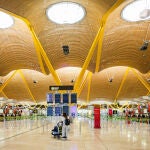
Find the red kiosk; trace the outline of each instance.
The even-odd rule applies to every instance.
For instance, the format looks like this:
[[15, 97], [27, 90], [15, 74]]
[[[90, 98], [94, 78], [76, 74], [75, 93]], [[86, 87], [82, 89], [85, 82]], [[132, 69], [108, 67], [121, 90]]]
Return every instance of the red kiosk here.
[[100, 123], [100, 107], [94, 107], [94, 128], [101, 128]]
[[111, 118], [113, 114], [113, 112], [112, 108], [109, 108], [109, 112], [108, 113]]
[[150, 114], [150, 103], [148, 103], [148, 111]]

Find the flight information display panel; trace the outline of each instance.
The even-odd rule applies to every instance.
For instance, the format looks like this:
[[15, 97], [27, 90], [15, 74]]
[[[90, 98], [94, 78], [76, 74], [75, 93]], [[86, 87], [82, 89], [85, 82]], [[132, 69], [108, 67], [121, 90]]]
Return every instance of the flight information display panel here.
[[53, 103], [53, 93], [48, 93], [47, 96], [47, 103]]
[[63, 106], [63, 113], [67, 113], [65, 114], [69, 115], [69, 106]]
[[64, 93], [63, 96], [63, 103], [69, 103], [69, 94], [68, 93]]
[[55, 107], [55, 116], [61, 116], [62, 112], [62, 107]]
[[71, 103], [77, 103], [77, 93], [71, 93]]
[[55, 103], [60, 103], [61, 101], [61, 95], [62, 94], [58, 93], [56, 94], [55, 95]]
[[47, 116], [53, 116], [53, 108], [54, 107], [51, 106], [47, 107]]

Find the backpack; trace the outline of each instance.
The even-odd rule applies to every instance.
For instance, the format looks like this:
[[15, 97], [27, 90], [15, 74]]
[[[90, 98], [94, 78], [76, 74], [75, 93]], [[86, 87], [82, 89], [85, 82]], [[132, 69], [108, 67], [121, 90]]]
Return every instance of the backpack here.
[[66, 126], [70, 125], [70, 121], [67, 117], [67, 119], [65, 119], [65, 125], [68, 125]]

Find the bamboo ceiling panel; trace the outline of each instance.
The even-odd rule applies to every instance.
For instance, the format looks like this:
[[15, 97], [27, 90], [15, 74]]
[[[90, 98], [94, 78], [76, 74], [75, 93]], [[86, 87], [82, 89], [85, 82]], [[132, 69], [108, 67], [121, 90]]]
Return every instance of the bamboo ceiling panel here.
[[[54, 79], [53, 79], [52, 75], [45, 75], [39, 72], [32, 70], [33, 71], [29, 70], [28, 70], [24, 69], [26, 70], [22, 70], [22, 72], [25, 78], [29, 88], [33, 96], [37, 102], [44, 101], [46, 101], [46, 96], [49, 91], [49, 85], [55, 85]], [[37, 83], [34, 83], [35, 82]]]
[[[91, 100], [99, 99], [101, 98], [108, 99], [112, 101], [114, 100], [117, 93], [118, 89], [120, 85], [124, 74], [127, 68], [125, 67], [112, 67], [114, 68], [109, 68], [102, 71], [96, 74], [93, 74], [92, 82], [91, 87], [91, 91], [90, 95]], [[112, 82], [109, 81], [112, 79]]]
[[132, 0], [126, 1], [111, 14], [110, 15], [107, 21], [106, 25], [104, 38], [102, 52], [101, 64], [101, 68], [99, 69], [102, 69], [114, 66], [119, 66], [117, 65], [124, 66], [130, 66], [137, 69], [143, 73], [147, 73], [150, 69], [150, 58], [149, 60], [150, 54], [150, 47], [145, 51], [140, 51], [140, 47], [143, 45], [143, 41], [146, 40], [150, 40], [150, 30], [149, 26], [150, 22], [148, 21], [137, 22], [133, 23], [129, 22], [126, 21], [121, 18], [121, 13], [122, 9]]
[[1, 91], [0, 96], [1, 97], [5, 97], [5, 96]]
[[5, 29], [0, 29], [0, 65], [0, 75], [5, 75], [9, 73], [11, 71], [17, 69], [23, 68], [34, 69], [33, 65], [34, 66], [36, 66], [36, 68], [40, 70], [38, 63], [38, 61], [36, 51], [34, 47], [33, 41], [30, 33], [25, 23], [22, 21], [16, 18], [14, 18], [14, 20], [15, 24], [10, 28], [3, 30]]
[[[131, 99], [136, 98], [138, 98], [142, 96], [147, 95], [148, 91], [145, 86], [141, 83], [132, 71], [130, 70], [126, 79], [123, 86], [121, 91], [118, 97], [119, 100], [125, 100], [127, 98]], [[138, 72], [139, 75], [142, 75], [143, 80], [144, 78], [144, 76]]]
[[[52, 65], [59, 77], [63, 85], [74, 84], [73, 79], [75, 82], [79, 74], [90, 49], [94, 39], [100, 26], [100, 22], [102, 17], [113, 5], [118, 0], [75, 0], [72, 2], [76, 2], [82, 5], [86, 10], [86, 15], [84, 19], [76, 24], [68, 25], [59, 25], [49, 21], [45, 14], [46, 9], [51, 5], [62, 0], [0, 0], [0, 10], [18, 15], [28, 20], [33, 28]], [[132, 0], [127, 0], [113, 12], [107, 20], [103, 41], [102, 52], [99, 72], [92, 75], [91, 85], [89, 99], [90, 101], [104, 99], [112, 102], [116, 96], [126, 70], [128, 66], [138, 69], [141, 73], [147, 73], [150, 69], [150, 47], [144, 52], [139, 50], [143, 43], [145, 37], [150, 41], [149, 21], [132, 23], [123, 20], [120, 16], [122, 9]], [[14, 18], [15, 23], [12, 27], [5, 30], [0, 30], [0, 79], [4, 84], [13, 72], [10, 71], [21, 69], [31, 94], [28, 90], [24, 82], [19, 73], [17, 73], [3, 90], [4, 92], [0, 96], [6, 96], [9, 98], [21, 101], [23, 100], [34, 101], [32, 95], [37, 102], [45, 101], [46, 95], [49, 91], [49, 85], [54, 85], [56, 84], [51, 74], [47, 75], [42, 74], [40, 68], [38, 59], [31, 33], [25, 23], [21, 20], [15, 17]], [[139, 97], [147, 94], [147, 90], [141, 83], [134, 74], [130, 71], [118, 97], [120, 100]], [[85, 84], [79, 98], [80, 100], [87, 101], [89, 77], [86, 78], [88, 71], [84, 75], [82, 83], [86, 77]], [[94, 72], [95, 68], [97, 53], [97, 46], [88, 67], [88, 70]], [[69, 55], [63, 55], [62, 45], [69, 45], [70, 49]], [[149, 73], [145, 75], [138, 72], [146, 82], [149, 77]], [[107, 81], [113, 76], [113, 82]], [[73, 69], [67, 67], [78, 67]], [[47, 70], [45, 63], [44, 65], [45, 69]], [[34, 79], [37, 83], [33, 83]], [[120, 66], [118, 67], [112, 67], [114, 66]], [[119, 67], [121, 66], [127, 66], [125, 67]], [[1, 88], [4, 85], [0, 85]]]
[[[113, 67], [104, 70], [101, 72], [92, 75], [91, 85], [90, 90], [90, 101], [98, 99], [105, 100], [107, 100], [113, 102], [116, 96], [120, 86], [126, 70], [127, 70], [127, 67]], [[50, 75], [45, 75], [39, 72], [25, 69], [26, 70], [22, 70], [23, 75], [30, 90], [33, 96], [37, 102], [45, 101], [46, 99], [46, 94], [49, 92], [53, 92], [48, 90], [50, 85], [55, 85], [55, 83], [52, 76]], [[130, 71], [125, 81], [117, 99], [119, 100], [133, 98], [137, 98], [145, 95], [149, 92], [148, 91], [132, 72]], [[7, 96], [8, 98], [15, 99], [22, 101], [28, 99], [31, 101], [33, 101], [31, 96], [24, 82], [19, 73], [17, 73], [6, 86], [3, 90]], [[80, 68], [73, 68], [73, 70], [69, 67], [57, 70], [57, 74], [59, 75], [63, 85], [71, 85], [75, 84], [70, 81], [77, 76], [80, 72]], [[80, 100], [85, 101], [87, 100], [89, 77], [86, 78], [87, 72], [83, 80], [86, 79], [83, 88], [79, 97]], [[146, 82], [149, 76], [150, 75], [143, 75], [137, 71], [138, 74], [141, 75]], [[109, 83], [109, 81], [112, 77], [113, 81]], [[38, 82], [36, 83], [32, 82], [34, 81]], [[12, 73], [8, 76], [12, 75]]]
[[[52, 22], [48, 20], [46, 15], [45, 14], [46, 8], [48, 8], [48, 6], [58, 2], [62, 2], [59, 0], [31, 0], [23, 0], [25, 1], [19, 0], [4, 0], [0, 1], [0, 7], [29, 20], [34, 30], [50, 60], [55, 70], [64, 67], [70, 67], [68, 66], [75, 67], [82, 67], [96, 34], [99, 28], [100, 22], [100, 20], [104, 14], [116, 1], [117, 0], [105, 0], [107, 1], [99, 0], [91, 0], [93, 1], [85, 0], [75, 0], [72, 2], [76, 2], [82, 5], [86, 10], [86, 15], [84, 19], [82, 21], [72, 25], [59, 25]], [[64, 45], [69, 45], [70, 49], [70, 54], [66, 56], [66, 55], [63, 54], [62, 47]], [[88, 69], [92, 71], [94, 71], [93, 66]]]
[[3, 91], [4, 91], [8, 98], [16, 100], [21, 101], [27, 100], [32, 101], [32, 99], [26, 87], [24, 82], [21, 77], [19, 73], [16, 73], [14, 76], [4, 89]]
[[[131, 99], [140, 97], [146, 95], [147, 95], [148, 91], [146, 88], [138, 79], [134, 74], [132, 71], [129, 71], [119, 94], [118, 97], [117, 96], [118, 91], [121, 85], [121, 83], [124, 77], [127, 67], [123, 67], [119, 66], [121, 67], [114, 67], [106, 69], [96, 74], [93, 74], [92, 78], [90, 94], [90, 101], [95, 100], [107, 100], [112, 102], [117, 98], [117, 100]], [[87, 96], [88, 91], [87, 89], [88, 83], [87, 81], [83, 92], [82, 94], [81, 92], [81, 98], [86, 98]], [[147, 83], [147, 81], [144, 75], [137, 71], [138, 76], [139, 74]], [[112, 82], [109, 82], [109, 79], [113, 78]]]
[[88, 103], [87, 99], [88, 91], [88, 84], [89, 82], [87, 77], [85, 83], [84, 87], [81, 92], [80, 97], [79, 95], [78, 99], [83, 102], [87, 102]]

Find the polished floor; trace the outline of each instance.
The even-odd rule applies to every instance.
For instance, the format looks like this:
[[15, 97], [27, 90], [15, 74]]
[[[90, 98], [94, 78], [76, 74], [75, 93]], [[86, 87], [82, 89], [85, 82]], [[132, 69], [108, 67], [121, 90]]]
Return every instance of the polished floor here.
[[69, 132], [68, 139], [57, 139], [52, 136], [50, 131], [53, 127], [57, 120], [50, 119], [50, 120], [29, 121], [23, 120], [25, 121], [10, 122], [0, 123], [0, 150], [95, 150], [150, 150], [150, 125], [143, 123], [137, 123], [135, 122], [131, 124], [126, 124], [125, 121], [115, 121], [117, 120], [111, 121], [103, 120], [101, 123], [101, 129], [94, 129], [92, 120], [84, 118], [79, 118], [74, 120], [70, 127]]

